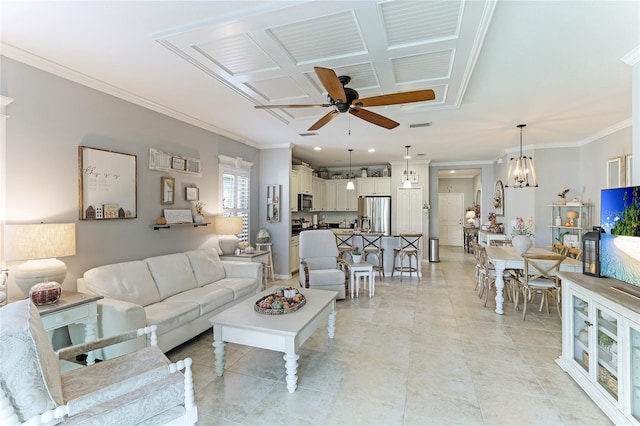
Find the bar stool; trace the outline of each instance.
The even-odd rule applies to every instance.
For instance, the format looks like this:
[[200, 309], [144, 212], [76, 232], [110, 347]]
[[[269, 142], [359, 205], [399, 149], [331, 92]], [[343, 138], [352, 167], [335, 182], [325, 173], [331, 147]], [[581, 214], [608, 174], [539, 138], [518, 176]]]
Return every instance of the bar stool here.
[[354, 248], [353, 245], [353, 234], [335, 234], [338, 251], [338, 259], [343, 259], [343, 256], [345, 253], [352, 257], [352, 252]]
[[265, 279], [268, 280], [270, 276], [270, 278], [275, 281], [272, 253], [272, 243], [256, 243], [256, 250], [264, 250], [268, 251], [268, 262], [264, 265], [265, 275]]
[[385, 277], [384, 268], [384, 250], [382, 247], [382, 238], [384, 234], [380, 233], [361, 233], [361, 236], [363, 244], [363, 249], [364, 261], [367, 262], [368, 255], [373, 255], [377, 257], [378, 261], [377, 266], [374, 266], [374, 270], [378, 271], [381, 277]]
[[[400, 247], [394, 248], [394, 260], [392, 272], [392, 278], [396, 270], [400, 272], [402, 282], [403, 276], [403, 272], [409, 272], [411, 278], [414, 271], [419, 279], [420, 263], [420, 248], [423, 235], [421, 234], [400, 234]], [[408, 266], [404, 266], [404, 260], [406, 256], [408, 259]], [[416, 266], [412, 267], [412, 258], [415, 258], [416, 262]], [[397, 262], [399, 259], [399, 266]]]

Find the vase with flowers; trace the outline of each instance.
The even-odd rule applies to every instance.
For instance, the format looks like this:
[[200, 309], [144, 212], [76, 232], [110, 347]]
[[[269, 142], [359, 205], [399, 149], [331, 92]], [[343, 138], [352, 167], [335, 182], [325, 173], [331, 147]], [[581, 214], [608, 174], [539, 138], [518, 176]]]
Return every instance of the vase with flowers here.
[[567, 193], [571, 190], [568, 187], [564, 186], [563, 186], [560, 192], [557, 195], [561, 198], [555, 203], [558, 205], [566, 205], [566, 197]]
[[512, 221], [512, 243], [514, 247], [519, 254], [525, 253], [533, 244], [531, 237], [533, 236], [534, 222], [533, 218], [531, 217], [525, 220], [521, 217], [516, 217], [514, 221]]
[[197, 223], [202, 223], [204, 222], [204, 218], [203, 213], [204, 203], [198, 201], [194, 203], [194, 209], [196, 213], [194, 216], [194, 222]]

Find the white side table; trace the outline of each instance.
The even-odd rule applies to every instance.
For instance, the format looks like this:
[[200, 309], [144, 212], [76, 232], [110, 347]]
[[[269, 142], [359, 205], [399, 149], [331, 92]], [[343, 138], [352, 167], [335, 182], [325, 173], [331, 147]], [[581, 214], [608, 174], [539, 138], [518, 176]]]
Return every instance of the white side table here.
[[[103, 296], [67, 291], [62, 291], [61, 296], [57, 302], [52, 304], [36, 306], [39, 312], [46, 332], [51, 340], [56, 329], [65, 327], [71, 324], [84, 324], [85, 334], [85, 343], [97, 339], [97, 301], [103, 298]], [[95, 357], [92, 351], [87, 354], [87, 365], [93, 365], [95, 362]]]
[[364, 273], [368, 274], [369, 290], [369, 294], [371, 298], [374, 294], [375, 288], [375, 276], [373, 272], [373, 266], [375, 265], [366, 262], [354, 263], [352, 259], [342, 259], [348, 265], [350, 273], [350, 279], [349, 283], [350, 291], [350, 297], [353, 298], [355, 292], [358, 296], [359, 290], [359, 282], [356, 286], [357, 283], [355, 279], [357, 272], [360, 276]]
[[272, 243], [256, 243], [256, 249], [260, 251], [260, 250], [264, 250], [268, 252], [267, 263], [265, 266], [266, 275], [265, 273], [265, 282], [269, 277], [273, 280], [275, 280], [274, 267], [273, 263], [272, 250]]
[[268, 264], [269, 258], [269, 251], [264, 251], [258, 250], [253, 253], [244, 253], [227, 255], [223, 255], [219, 256], [221, 260], [232, 261], [252, 262], [257, 263], [262, 263], [263, 267], [263, 276], [262, 289], [266, 289], [266, 275], [264, 272], [264, 265]]

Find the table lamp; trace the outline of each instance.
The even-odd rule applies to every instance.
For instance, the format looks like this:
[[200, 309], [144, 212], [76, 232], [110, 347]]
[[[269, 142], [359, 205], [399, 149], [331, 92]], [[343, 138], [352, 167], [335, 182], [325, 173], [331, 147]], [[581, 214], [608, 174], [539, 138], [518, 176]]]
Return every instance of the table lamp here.
[[466, 221], [468, 226], [475, 226], [475, 212], [472, 210], [470, 210], [466, 212], [465, 217], [467, 219]]
[[567, 217], [569, 220], [571, 226], [573, 227], [574, 225], [574, 219], [577, 219], [579, 216], [578, 212], [574, 211], [567, 211]]
[[28, 261], [15, 268], [14, 275], [16, 284], [27, 298], [32, 287], [40, 282], [53, 281], [62, 284], [67, 274], [67, 268], [64, 262], [55, 258], [60, 257], [72, 256], [76, 254], [75, 223], [57, 224], [27, 224], [5, 225], [4, 230], [6, 260], [24, 260]]
[[223, 254], [228, 255], [233, 254], [238, 246], [239, 239], [238, 241], [237, 234], [243, 233], [243, 218], [240, 216], [216, 216], [214, 219], [215, 231], [219, 236], [219, 246], [223, 253]]

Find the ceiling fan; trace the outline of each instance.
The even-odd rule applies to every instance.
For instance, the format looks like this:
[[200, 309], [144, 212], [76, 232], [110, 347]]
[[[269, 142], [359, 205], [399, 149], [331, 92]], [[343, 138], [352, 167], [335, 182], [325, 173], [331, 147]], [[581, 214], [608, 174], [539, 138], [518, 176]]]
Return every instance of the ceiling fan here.
[[338, 116], [339, 113], [349, 112], [350, 114], [376, 125], [389, 129], [397, 127], [398, 123], [386, 117], [361, 107], [373, 107], [427, 101], [435, 99], [435, 94], [433, 90], [422, 90], [384, 95], [376, 96], [360, 99], [357, 91], [351, 88], [345, 87], [352, 78], [348, 76], [337, 76], [334, 70], [320, 67], [313, 67], [320, 81], [328, 93], [328, 103], [324, 104], [276, 105], [258, 105], [254, 108], [261, 109], [287, 108], [330, 107], [335, 107], [335, 109], [326, 114], [310, 127], [308, 131], [316, 131]]

